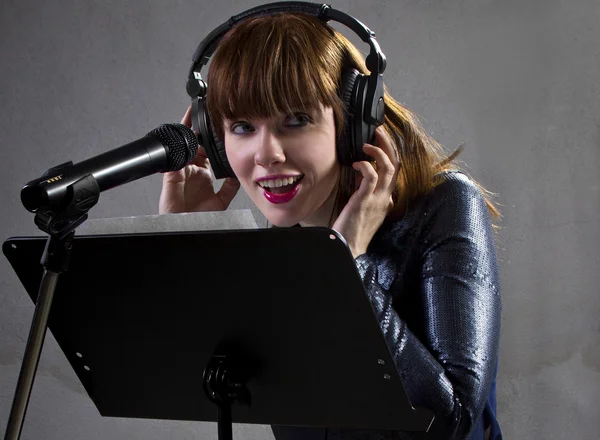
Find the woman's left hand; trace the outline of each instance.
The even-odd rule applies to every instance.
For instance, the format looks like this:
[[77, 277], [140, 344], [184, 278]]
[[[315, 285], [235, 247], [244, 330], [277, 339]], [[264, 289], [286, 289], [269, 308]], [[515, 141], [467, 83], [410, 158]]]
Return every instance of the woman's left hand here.
[[369, 243], [393, 207], [392, 193], [395, 187], [400, 166], [396, 151], [391, 140], [381, 125], [375, 132], [375, 142], [377, 146], [366, 144], [362, 147], [364, 152], [375, 159], [376, 167], [368, 161], [355, 162], [352, 167], [361, 174], [357, 178], [357, 189], [339, 215], [332, 228], [342, 235], [350, 248], [354, 258], [366, 252]]

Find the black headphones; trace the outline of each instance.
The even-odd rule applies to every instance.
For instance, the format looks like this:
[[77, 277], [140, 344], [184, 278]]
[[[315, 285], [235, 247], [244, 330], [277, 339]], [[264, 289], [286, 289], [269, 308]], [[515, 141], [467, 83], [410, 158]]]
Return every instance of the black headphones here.
[[186, 89], [192, 100], [192, 128], [198, 135], [198, 141], [204, 148], [210, 161], [216, 179], [235, 176], [227, 159], [223, 140], [219, 140], [214, 129], [211, 125], [206, 107], [207, 84], [201, 77], [200, 71], [208, 62], [222, 37], [239, 22], [251, 17], [272, 15], [280, 13], [299, 12], [314, 16], [325, 23], [331, 20], [338, 22], [350, 28], [365, 42], [370, 45], [370, 52], [366, 60], [366, 66], [371, 75], [364, 75], [355, 69], [346, 70], [342, 76], [339, 89], [339, 93], [346, 110], [344, 132], [337, 142], [337, 153], [340, 163], [349, 166], [355, 161], [369, 160], [362, 150], [364, 143], [372, 142], [376, 127], [384, 123], [384, 100], [383, 73], [386, 67], [386, 59], [375, 38], [375, 34], [362, 23], [353, 17], [340, 11], [333, 9], [328, 4], [322, 4], [292, 1], [294, 2], [277, 2], [253, 8], [234, 16], [214, 30], [200, 43], [193, 56], [193, 63], [190, 69]]

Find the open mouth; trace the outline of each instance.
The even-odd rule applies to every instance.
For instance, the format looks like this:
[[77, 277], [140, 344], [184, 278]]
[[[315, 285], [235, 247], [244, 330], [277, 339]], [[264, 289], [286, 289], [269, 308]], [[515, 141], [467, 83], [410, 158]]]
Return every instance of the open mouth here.
[[283, 204], [291, 201], [295, 197], [299, 190], [299, 185], [305, 175], [297, 175], [299, 176], [286, 177], [266, 180], [262, 180], [256, 183], [263, 189], [263, 195], [270, 203], [277, 204]]
[[300, 182], [305, 175], [298, 175], [298, 176], [269, 180], [264, 180], [257, 183], [261, 186], [265, 191], [269, 193], [278, 195], [287, 193], [292, 191]]

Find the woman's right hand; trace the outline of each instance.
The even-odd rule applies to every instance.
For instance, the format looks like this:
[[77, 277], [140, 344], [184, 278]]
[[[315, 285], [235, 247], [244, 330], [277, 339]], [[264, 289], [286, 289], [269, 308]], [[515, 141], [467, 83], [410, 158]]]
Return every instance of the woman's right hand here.
[[[229, 177], [225, 179], [219, 191], [215, 193], [213, 185], [213, 179], [208, 157], [203, 147], [199, 145], [198, 152], [194, 161], [177, 171], [163, 173], [162, 188], [159, 203], [159, 214], [170, 213], [212, 211], [226, 210], [239, 189], [240, 184], [237, 179]], [[191, 106], [189, 106], [181, 122], [181, 123], [191, 128]]]

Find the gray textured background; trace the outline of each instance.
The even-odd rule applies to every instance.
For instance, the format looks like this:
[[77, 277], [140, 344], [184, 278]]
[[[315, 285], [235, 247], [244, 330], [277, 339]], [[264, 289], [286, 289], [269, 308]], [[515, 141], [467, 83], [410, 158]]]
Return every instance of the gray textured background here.
[[[462, 157], [474, 177], [497, 194], [504, 216], [499, 242], [504, 301], [504, 313], [498, 391], [499, 419], [507, 439], [598, 438], [600, 384], [599, 323], [600, 308], [599, 281], [600, 85], [600, 4], [597, 0], [459, 1], [355, 1], [336, 1], [333, 6], [354, 15], [374, 30], [389, 61], [385, 79], [393, 95], [421, 116], [427, 129], [450, 149], [465, 141], [468, 147]], [[191, 56], [201, 38], [232, 15], [257, 4], [253, 1], [73, 1], [50, 2], [3, 0], [0, 22], [0, 163], [1, 195], [0, 238], [37, 233], [33, 220], [20, 204], [19, 191], [22, 184], [52, 166], [68, 160], [79, 161], [138, 138], [162, 122], [178, 121], [188, 102], [184, 87]], [[50, 334], [42, 357], [23, 435], [23, 439], [173, 439], [216, 438], [215, 424], [101, 418]], [[4, 257], [0, 257], [0, 432], [4, 432], [34, 307]], [[92, 210], [92, 218], [156, 213], [161, 178], [154, 176], [102, 194], [100, 204]], [[272, 438], [266, 427], [235, 426], [237, 438]], [[250, 205], [242, 195], [235, 200], [236, 208]]]

